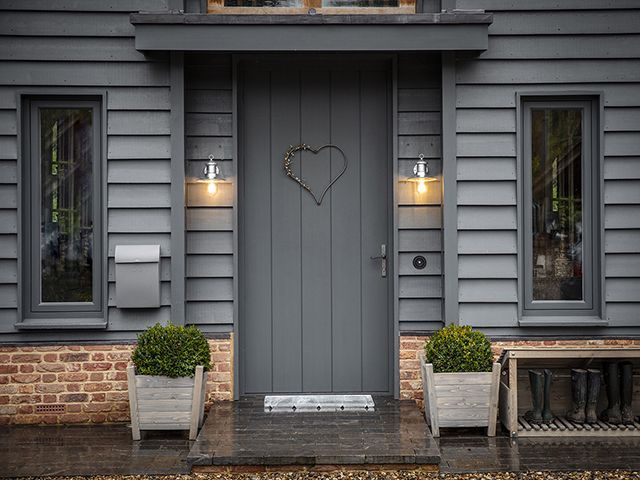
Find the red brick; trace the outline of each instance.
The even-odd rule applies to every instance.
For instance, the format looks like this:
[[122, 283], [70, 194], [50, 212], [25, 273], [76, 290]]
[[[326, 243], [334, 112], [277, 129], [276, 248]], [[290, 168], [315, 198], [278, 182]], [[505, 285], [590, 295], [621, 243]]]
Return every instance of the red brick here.
[[86, 383], [84, 386], [84, 391], [89, 392], [98, 392], [107, 391], [112, 389], [112, 384], [103, 382], [101, 383]]
[[34, 413], [34, 407], [31, 405], [19, 405], [18, 408], [18, 414], [30, 414]]
[[113, 422], [124, 422], [130, 420], [129, 413], [127, 412], [108, 412], [107, 417], [108, 421]]
[[42, 359], [42, 355], [37, 353], [30, 353], [28, 354], [16, 354], [12, 355], [11, 360], [12, 363], [39, 363]]
[[18, 385], [18, 393], [27, 394], [35, 393], [34, 392], [34, 385], [32, 384], [21, 384], [23, 385]]
[[65, 364], [65, 370], [69, 372], [78, 372], [82, 370], [82, 364], [78, 363], [69, 363]]
[[65, 347], [58, 345], [49, 345], [47, 346], [39, 346], [35, 347], [35, 351], [44, 352], [49, 352], [62, 350]]
[[102, 423], [106, 422], [107, 418], [107, 416], [105, 414], [101, 413], [95, 413], [91, 415], [91, 422], [94, 423]]
[[16, 404], [28, 403], [30, 404], [41, 403], [42, 398], [41, 395], [14, 395], [11, 399], [11, 403]]
[[99, 372], [94, 372], [89, 375], [89, 380], [97, 382], [105, 380], [104, 379], [104, 375], [106, 374]]
[[17, 413], [17, 409], [18, 407], [14, 405], [0, 405], [0, 415], [14, 415]]
[[53, 403], [57, 403], [57, 395], [50, 394], [46, 394], [42, 396], [42, 402], [45, 403], [49, 404]]
[[112, 411], [113, 407], [113, 403], [91, 403], [83, 405], [83, 411], [89, 413], [108, 412]]
[[82, 411], [82, 405], [80, 404], [67, 404], [66, 407], [66, 411], [69, 413], [78, 413]]
[[9, 383], [10, 379], [10, 377], [5, 375], [1, 376], [0, 377], [0, 385], [7, 384]]
[[50, 383], [55, 382], [57, 378], [56, 376], [57, 375], [52, 373], [42, 374], [42, 381], [46, 383]]
[[128, 362], [118, 362], [114, 363], [114, 369], [120, 371], [124, 371], [126, 370], [128, 366]]
[[86, 345], [88, 346], [84, 346], [84, 350], [89, 351], [109, 351], [113, 350], [113, 346], [111, 345]]
[[117, 371], [115, 372], [107, 372], [105, 375], [107, 380], [123, 381], [127, 380], [127, 376], [126, 372], [121, 371]]
[[101, 352], [96, 352], [98, 353], [92, 353], [91, 356], [91, 360], [94, 361], [104, 361], [105, 359], [105, 354]]
[[84, 363], [82, 366], [85, 371], [103, 371], [110, 370], [112, 366], [112, 364], [107, 362], [93, 362], [91, 363]]
[[62, 394], [59, 396], [60, 402], [67, 403], [85, 402], [89, 400], [89, 398], [88, 394], [82, 393], [74, 393], [70, 394]]
[[56, 424], [58, 423], [58, 419], [57, 415], [45, 415], [40, 418], [42, 418], [41, 422], [47, 424]]
[[93, 402], [105, 402], [106, 400], [106, 394], [104, 393], [94, 393], [90, 395], [90, 401]]
[[14, 419], [16, 424], [36, 424], [40, 423], [40, 417], [36, 415], [16, 415], [15, 419]]
[[85, 423], [90, 421], [90, 416], [86, 414], [80, 413], [70, 413], [64, 414], [59, 417], [61, 423]]
[[83, 362], [88, 361], [90, 357], [90, 353], [86, 353], [61, 353], [59, 357], [60, 357], [60, 361], [65, 362]]
[[0, 395], [0, 405], [4, 405], [9, 404], [9, 399], [10, 399], [9, 395]]
[[66, 385], [66, 390], [70, 392], [79, 392], [81, 389], [82, 384], [80, 383], [71, 383]]
[[69, 372], [65, 373], [58, 374], [58, 380], [61, 382], [82, 382], [87, 380], [88, 376], [86, 373], [80, 372]]
[[128, 401], [128, 392], [108, 392], [107, 391], [106, 396], [107, 401], [115, 402]]
[[1, 365], [0, 366], [0, 374], [8, 374], [17, 373], [18, 371], [18, 367], [17, 365], [9, 364], [3, 364]]
[[36, 386], [36, 391], [39, 393], [58, 393], [64, 391], [64, 386], [59, 384], [41, 384]]
[[25, 365], [20, 365], [20, 372], [23, 373], [32, 373], [36, 370], [35, 369], [34, 365], [30, 364], [23, 364]]
[[38, 381], [42, 378], [40, 374], [17, 374], [12, 376], [11, 378], [14, 383], [33, 383]]
[[9, 363], [10, 361], [10, 355], [6, 354], [2, 354], [1, 356], [0, 354], [0, 363]]
[[41, 364], [37, 365], [37, 371], [42, 372], [61, 372], [65, 370], [65, 365], [61, 363], [57, 363], [53, 364], [49, 363], [43, 363], [45, 364]]
[[54, 353], [48, 353], [43, 355], [43, 360], [46, 362], [57, 362], [58, 360], [58, 354]]

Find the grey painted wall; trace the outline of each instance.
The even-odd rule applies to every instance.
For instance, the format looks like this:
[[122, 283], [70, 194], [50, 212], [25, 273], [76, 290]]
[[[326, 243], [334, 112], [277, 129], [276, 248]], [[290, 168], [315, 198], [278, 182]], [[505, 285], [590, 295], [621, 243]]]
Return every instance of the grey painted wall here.
[[[233, 186], [221, 184], [215, 198], [208, 197], [205, 185], [193, 183], [187, 186], [187, 323], [195, 323], [206, 329], [213, 325], [231, 326], [233, 319]], [[429, 193], [417, 203], [413, 184], [398, 181], [398, 264], [395, 271], [398, 276], [398, 301], [400, 328], [407, 331], [438, 328], [442, 317], [441, 232], [441, 198], [439, 181], [430, 185]], [[230, 56], [187, 55], [186, 68], [186, 97], [185, 101], [187, 146], [187, 178], [198, 178], [210, 152], [218, 159], [222, 158], [221, 167], [224, 175], [233, 182], [236, 169], [232, 149], [232, 70]], [[398, 175], [400, 179], [409, 176], [419, 153], [424, 153], [434, 174], [440, 174], [440, 63], [438, 55], [405, 55], [399, 57], [397, 87]], [[416, 271], [411, 262], [416, 253], [427, 257], [427, 268]]]
[[[107, 130], [107, 189], [105, 196], [109, 211], [104, 225], [108, 232], [109, 333], [82, 332], [63, 334], [70, 338], [106, 338], [131, 337], [130, 330], [139, 330], [154, 322], [169, 319], [170, 264], [170, 140], [169, 65], [165, 57], [147, 58], [134, 49], [134, 28], [129, 22], [130, 11], [167, 9], [167, 0], [106, 0], [98, 2], [59, 1], [8, 1], [0, 2], [0, 340], [50, 339], [59, 337], [50, 332], [14, 333], [17, 319], [17, 192], [18, 156], [17, 92], [54, 92], [59, 93], [106, 92]], [[152, 243], [161, 245], [162, 308], [150, 310], [120, 310], [115, 308], [114, 251], [116, 244]]]
[[[632, 1], [607, 2], [603, 1], [566, 0], [562, 2], [534, 0], [457, 0], [458, 8], [481, 8], [494, 13], [494, 21], [489, 30], [489, 49], [477, 59], [458, 59], [456, 67], [457, 99], [457, 177], [460, 322], [489, 328], [489, 332], [521, 334], [526, 330], [493, 328], [518, 326], [518, 292], [517, 273], [518, 257], [516, 196], [517, 192], [516, 92], [555, 92], [565, 90], [602, 92], [604, 103], [604, 222], [605, 315], [613, 328], [639, 326], [640, 315], [640, 3]], [[579, 328], [561, 330], [531, 329], [527, 333], [584, 335], [591, 331]], [[599, 329], [597, 333], [611, 333], [623, 331]]]

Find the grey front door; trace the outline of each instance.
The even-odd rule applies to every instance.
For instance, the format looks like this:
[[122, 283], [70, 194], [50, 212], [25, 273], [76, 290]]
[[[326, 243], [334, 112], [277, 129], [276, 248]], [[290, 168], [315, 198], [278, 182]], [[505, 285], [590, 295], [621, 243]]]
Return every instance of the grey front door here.
[[[277, 392], [386, 392], [392, 392], [390, 291], [393, 277], [389, 263], [385, 277], [379, 256], [383, 245], [391, 252], [390, 168], [392, 151], [390, 137], [391, 88], [388, 64], [381, 62], [331, 64], [321, 60], [304, 62], [250, 62], [239, 68], [240, 230], [240, 390], [242, 394]], [[289, 146], [303, 143], [316, 148], [331, 143], [343, 150], [348, 166], [318, 206], [312, 195], [284, 173], [283, 157]], [[326, 148], [317, 153], [297, 152], [292, 165], [293, 173], [308, 184], [317, 197], [342, 169], [345, 161], [338, 149]]]

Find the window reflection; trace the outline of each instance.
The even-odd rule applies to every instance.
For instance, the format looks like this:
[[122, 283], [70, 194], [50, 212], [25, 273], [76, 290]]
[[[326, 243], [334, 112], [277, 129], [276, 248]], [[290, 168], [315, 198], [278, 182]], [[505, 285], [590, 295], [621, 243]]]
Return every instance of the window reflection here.
[[583, 266], [582, 249], [583, 245], [582, 218], [583, 209], [582, 154], [582, 115], [580, 109], [554, 109], [532, 109], [532, 228], [533, 301], [566, 300], [583, 300]]
[[92, 110], [88, 108], [41, 108], [39, 112], [40, 130], [40, 186], [41, 206], [40, 210], [41, 298], [41, 302], [91, 302], [93, 298], [92, 285], [93, 233], [93, 155]]

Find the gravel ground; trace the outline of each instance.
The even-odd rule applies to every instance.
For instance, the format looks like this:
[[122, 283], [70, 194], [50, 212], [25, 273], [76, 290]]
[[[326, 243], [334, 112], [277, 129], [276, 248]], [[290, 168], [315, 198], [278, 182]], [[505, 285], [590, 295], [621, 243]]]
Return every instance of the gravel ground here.
[[640, 479], [640, 472], [617, 470], [613, 471], [548, 472], [537, 472], [515, 473], [506, 472], [496, 473], [460, 474], [448, 474], [402, 471], [371, 472], [363, 471], [340, 471], [328, 473], [306, 472], [282, 472], [251, 474], [224, 473], [162, 476], [102, 476], [80, 477], [24, 477], [20, 480], [33, 480], [37, 479], [56, 480], [495, 480], [631, 480]]

